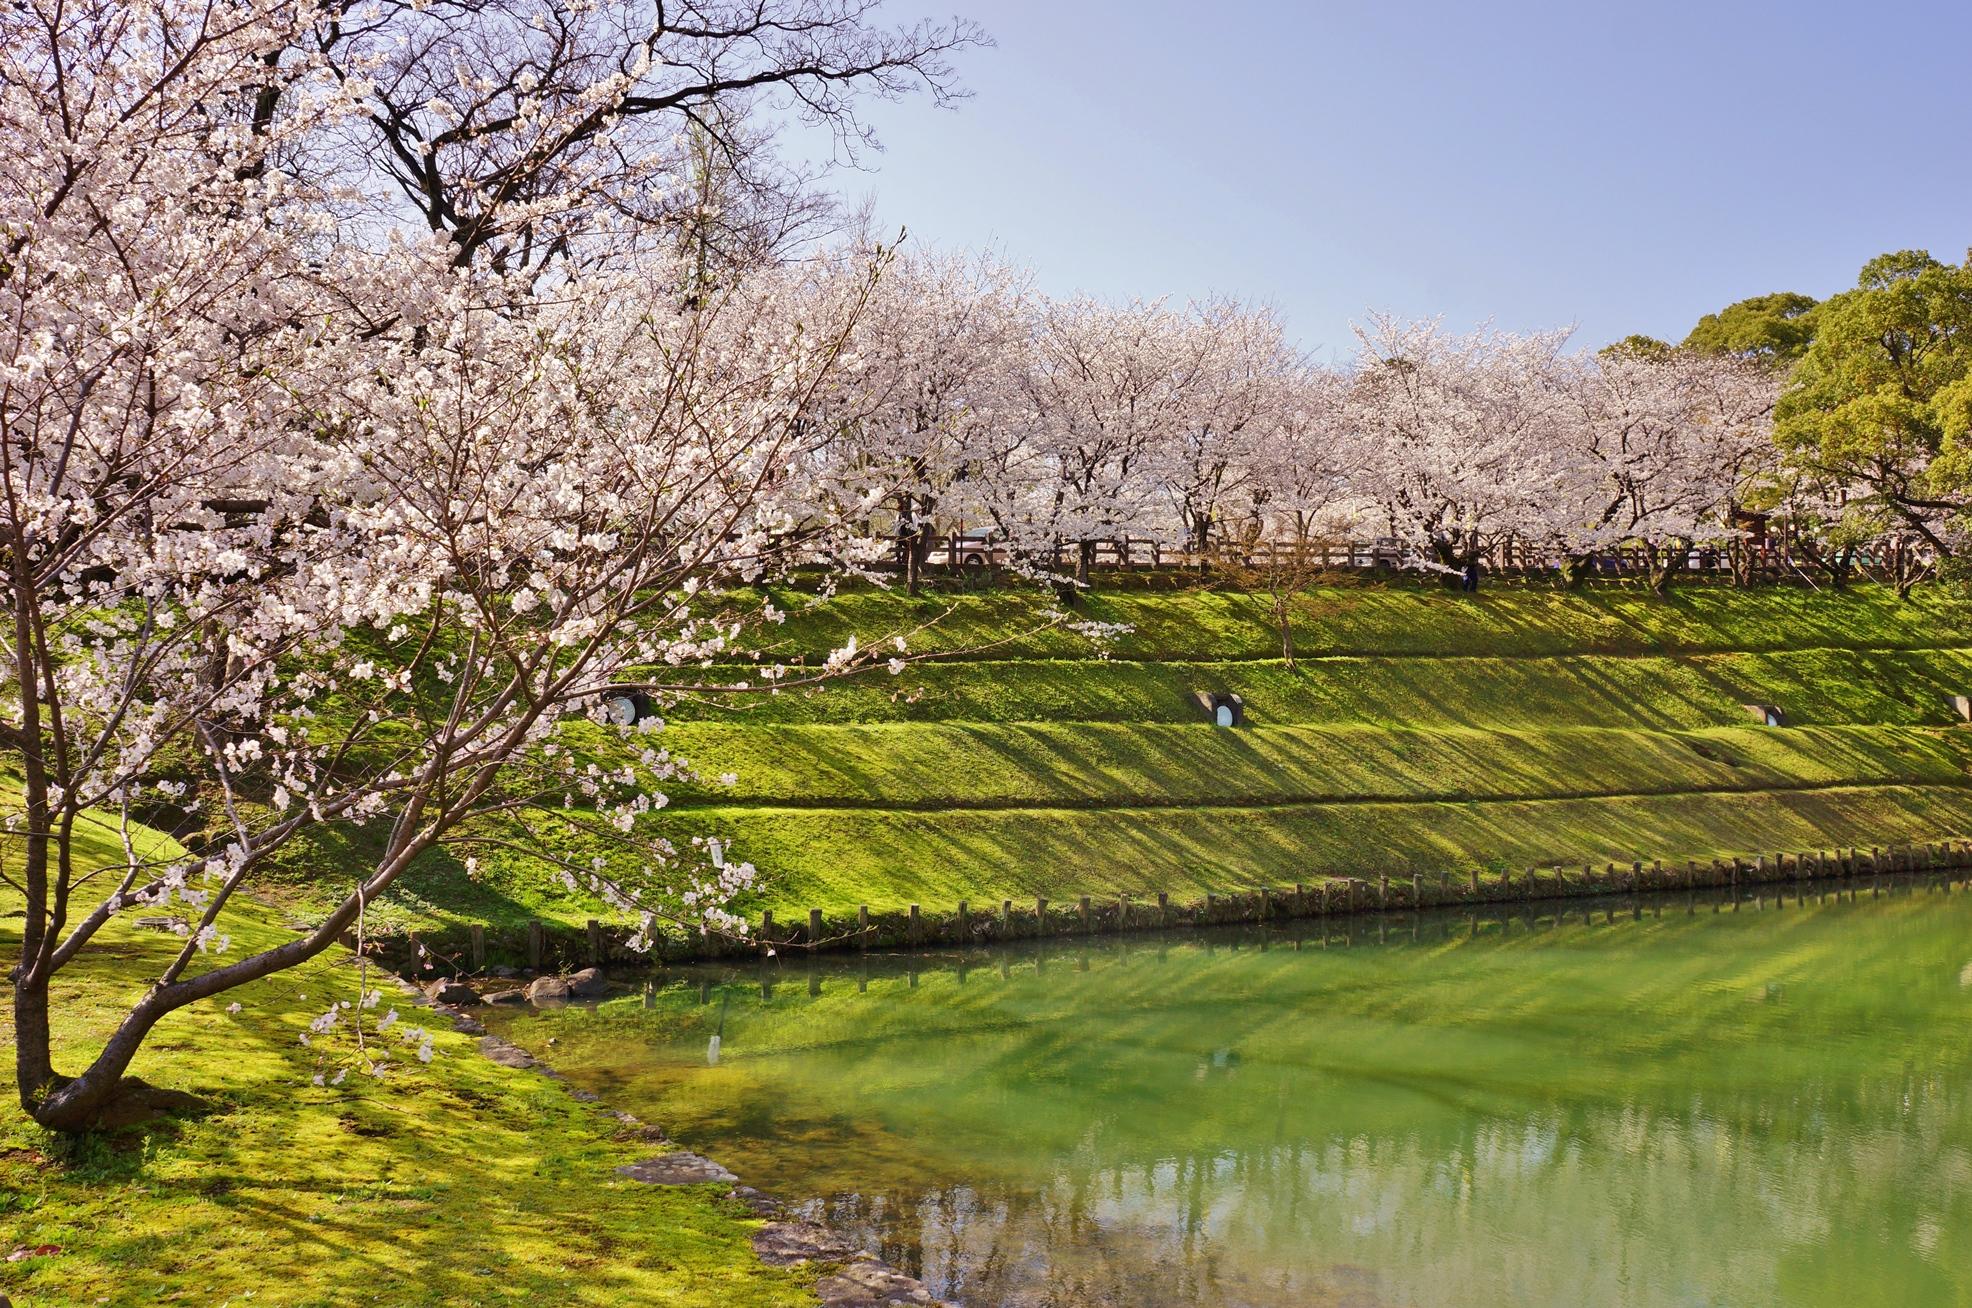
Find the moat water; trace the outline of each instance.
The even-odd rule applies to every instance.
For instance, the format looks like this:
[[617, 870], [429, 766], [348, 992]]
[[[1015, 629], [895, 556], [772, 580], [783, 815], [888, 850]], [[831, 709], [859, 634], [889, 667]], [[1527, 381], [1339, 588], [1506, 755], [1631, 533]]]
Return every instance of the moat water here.
[[842, 956], [667, 971], [640, 992], [588, 1006], [493, 1017], [497, 1029], [584, 1086], [829, 1223], [966, 1305], [1264, 1308], [1310, 1305], [1972, 1305], [1972, 887], [1933, 880], [1834, 885], [1731, 899], [1673, 898], [1537, 906], [1479, 917], [1431, 914], [1302, 923], [1259, 933], [1105, 938], [956, 954]]

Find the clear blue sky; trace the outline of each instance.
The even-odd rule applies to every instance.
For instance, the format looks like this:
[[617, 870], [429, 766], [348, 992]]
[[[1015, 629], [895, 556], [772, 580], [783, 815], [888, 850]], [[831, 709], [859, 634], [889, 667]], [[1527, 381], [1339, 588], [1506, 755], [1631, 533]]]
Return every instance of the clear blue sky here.
[[[1187, 297], [1218, 291], [1274, 302], [1301, 343], [1325, 355], [1350, 349], [1349, 323], [1371, 308], [1521, 329], [1577, 323], [1586, 346], [1637, 331], [1679, 339], [1700, 314], [1747, 295], [1790, 288], [1821, 296], [1852, 283], [1857, 267], [1880, 251], [1918, 246], [1956, 262], [1972, 242], [1972, 2], [1917, 0], [1898, 5], [1659, 0], [1638, 4], [1470, 0], [1170, 3], [1165, 0], [958, 0], [999, 42], [961, 60], [974, 97], [949, 114], [915, 99], [871, 113], [887, 150], [837, 182], [850, 197], [873, 196], [880, 222], [941, 246], [992, 246], [1033, 269], [1048, 292]], [[935, 11], [922, 0], [889, 0], [893, 20]]]

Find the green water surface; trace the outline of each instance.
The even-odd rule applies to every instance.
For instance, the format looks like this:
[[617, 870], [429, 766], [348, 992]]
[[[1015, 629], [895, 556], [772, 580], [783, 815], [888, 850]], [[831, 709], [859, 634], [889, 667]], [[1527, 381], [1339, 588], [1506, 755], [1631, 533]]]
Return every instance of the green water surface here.
[[677, 972], [603, 1004], [500, 1017], [501, 1031], [585, 1086], [841, 1229], [966, 1305], [1271, 1308], [1293, 1305], [1972, 1305], [1972, 889], [1932, 882], [1729, 901], [1666, 899], [1475, 918], [1449, 915], [1298, 924], [1269, 934], [1117, 938], [961, 955], [770, 961], [737, 969]]

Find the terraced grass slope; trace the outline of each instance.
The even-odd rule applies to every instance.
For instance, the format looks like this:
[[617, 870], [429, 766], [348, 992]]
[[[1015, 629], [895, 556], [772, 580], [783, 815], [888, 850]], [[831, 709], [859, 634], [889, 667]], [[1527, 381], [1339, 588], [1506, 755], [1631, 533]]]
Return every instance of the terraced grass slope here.
[[[675, 710], [664, 741], [710, 778], [730, 771], [737, 782], [683, 787], [662, 819], [675, 833], [722, 833], [764, 873], [752, 911], [936, 909], [1036, 896], [1198, 894], [1342, 874], [1718, 855], [1894, 841], [1972, 832], [1972, 729], [1956, 725], [1948, 697], [1972, 691], [1972, 607], [1942, 595], [1695, 589], [1661, 600], [1628, 592], [1490, 591], [1471, 598], [1428, 588], [1319, 589], [1296, 604], [1294, 667], [1285, 663], [1265, 596], [1213, 590], [1095, 594], [1061, 622], [1046, 599], [1010, 594], [920, 598], [861, 591], [806, 609], [798, 596], [767, 657], [812, 664], [854, 632], [866, 647], [889, 633], [910, 631], [912, 654], [937, 657], [814, 691], [790, 691], [737, 709], [693, 701]], [[1229, 732], [1206, 724], [1187, 696], [1200, 687], [1242, 694], [1249, 725]], [[1755, 726], [1745, 703], [1780, 704], [1787, 727]], [[1087, 635], [1082, 622], [1126, 630]]]

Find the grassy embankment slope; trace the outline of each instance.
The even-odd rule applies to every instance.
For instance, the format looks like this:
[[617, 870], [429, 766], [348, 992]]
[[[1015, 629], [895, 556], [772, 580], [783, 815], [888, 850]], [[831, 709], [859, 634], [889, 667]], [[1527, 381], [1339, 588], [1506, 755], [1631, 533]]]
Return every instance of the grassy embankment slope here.
[[[1631, 590], [1492, 589], [1472, 598], [1429, 587], [1374, 585], [1317, 589], [1295, 603], [1296, 667], [1285, 665], [1266, 596], [1221, 590], [1098, 590], [1072, 616], [1129, 629], [1104, 641], [1049, 621], [1053, 600], [1015, 591], [920, 598], [864, 589], [816, 606], [787, 591], [773, 597], [790, 615], [765, 655], [811, 666], [854, 634], [866, 649], [908, 631], [915, 662], [895, 678], [879, 668], [817, 690], [676, 705], [656, 742], [691, 760], [702, 777], [736, 774], [736, 785], [678, 784], [655, 823], [668, 835], [719, 834], [762, 870], [761, 888], [740, 907], [799, 921], [808, 909], [949, 912], [958, 903], [1169, 893], [1179, 900], [1335, 875], [1721, 856], [1972, 834], [1972, 730], [1953, 725], [1949, 696], [1972, 690], [1972, 604], [1922, 590], [1906, 604], [1878, 587], [1845, 594], [1691, 587], [1664, 601]], [[508, 936], [533, 917], [566, 929], [609, 913], [526, 858], [489, 851], [474, 874], [438, 851], [376, 911], [385, 925], [442, 933], [483, 921]], [[339, 870], [361, 866], [364, 832], [335, 834], [296, 859], [289, 901], [299, 917]], [[1199, 687], [1241, 693], [1250, 725], [1226, 732], [1205, 723], [1188, 696]], [[621, 746], [600, 728], [576, 727], [570, 740], [605, 765]], [[1776, 731], [1751, 722], [1742, 704], [1780, 704], [1790, 725]], [[738, 664], [693, 675], [761, 683], [758, 666]]]
[[[57, 1251], [0, 1264], [0, 1290], [24, 1306], [189, 1302], [242, 1305], [643, 1304], [764, 1307], [814, 1302], [797, 1277], [763, 1267], [748, 1244], [754, 1221], [705, 1187], [672, 1191], [617, 1178], [613, 1167], [648, 1156], [656, 1145], [617, 1137], [618, 1123], [537, 1073], [504, 1068], [478, 1056], [467, 1037], [442, 1030], [430, 1065], [403, 1060], [379, 1079], [353, 1074], [340, 1086], [312, 1086], [315, 1060], [297, 1038], [334, 998], [356, 998], [357, 978], [346, 950], [320, 960], [167, 1017], [132, 1069], [153, 1084], [194, 1091], [212, 1100], [212, 1113], [66, 1147], [32, 1126], [15, 1107], [11, 1004], [0, 1022], [0, 1254], [54, 1245]], [[104, 945], [63, 972], [56, 982], [58, 1067], [73, 1068], [93, 1053], [121, 1011], [162, 968], [176, 938], [118, 923], [103, 932]], [[287, 935], [252, 908], [228, 918], [236, 949], [259, 947]], [[0, 897], [0, 957], [18, 948], [20, 903]], [[90, 833], [81, 866], [122, 860], [108, 833]], [[386, 984], [386, 1000], [418, 1025], [422, 1015]]]
[[[952, 651], [952, 657], [731, 711], [688, 706], [675, 713], [665, 741], [708, 776], [737, 773], [737, 786], [683, 788], [664, 820], [677, 832], [723, 832], [765, 875], [754, 911], [887, 909], [1087, 894], [1185, 897], [1345, 873], [1463, 870], [1477, 865], [1687, 859], [1972, 833], [1972, 730], [1954, 726], [1948, 696], [1972, 689], [1972, 606], [1933, 594], [1900, 604], [1890, 592], [1690, 589], [1664, 601], [1627, 591], [1492, 590], [1473, 599], [1431, 588], [1328, 588], [1301, 598], [1295, 616], [1297, 666], [1284, 664], [1264, 596], [1208, 590], [1095, 594], [1075, 617], [1131, 626], [1106, 646], [1061, 628], [1036, 632], [1045, 604], [1015, 595], [922, 598], [859, 592], [797, 614], [777, 634], [780, 653], [815, 658], [855, 631], [865, 642], [952, 610], [914, 640], [913, 652]], [[1240, 692], [1250, 725], [1230, 732], [1206, 724], [1186, 696], [1194, 687]], [[1780, 704], [1790, 725], [1776, 731], [1751, 722], [1742, 704]]]

